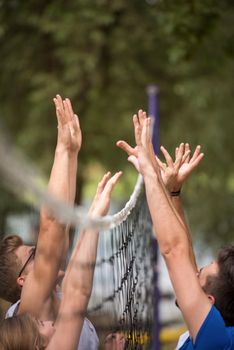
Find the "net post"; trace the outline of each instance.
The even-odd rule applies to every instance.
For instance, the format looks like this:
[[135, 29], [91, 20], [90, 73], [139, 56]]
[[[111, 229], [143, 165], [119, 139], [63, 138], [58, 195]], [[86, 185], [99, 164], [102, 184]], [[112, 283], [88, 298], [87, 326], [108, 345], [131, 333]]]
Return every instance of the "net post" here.
[[[152, 124], [152, 141], [155, 154], [159, 155], [159, 105], [158, 96], [159, 90], [158, 85], [152, 84], [147, 86], [148, 104], [148, 116], [152, 118], [153, 123]], [[154, 274], [154, 291], [155, 299], [154, 309], [153, 334], [153, 350], [160, 350], [160, 344], [159, 335], [160, 331], [159, 308], [159, 301], [160, 295], [158, 285], [158, 244], [155, 238], [152, 242], [152, 249], [154, 249], [156, 257], [155, 256], [156, 264]]]

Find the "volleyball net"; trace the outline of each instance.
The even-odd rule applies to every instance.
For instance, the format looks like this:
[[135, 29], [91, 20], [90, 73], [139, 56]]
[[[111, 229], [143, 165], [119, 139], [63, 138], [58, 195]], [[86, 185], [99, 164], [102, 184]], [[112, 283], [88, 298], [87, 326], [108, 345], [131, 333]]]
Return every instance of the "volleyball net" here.
[[116, 332], [124, 333], [126, 340], [126, 349], [152, 349], [152, 330], [154, 318], [155, 284], [156, 253], [153, 244], [152, 225], [145, 195], [143, 179], [139, 176], [134, 190], [124, 208], [116, 214], [95, 220], [88, 217], [85, 209], [81, 207], [70, 207], [66, 204], [58, 201], [46, 192], [43, 178], [38, 171], [29, 164], [22, 155], [11, 148], [2, 136], [0, 147], [0, 171], [6, 186], [30, 205], [39, 210], [43, 202], [51, 207], [57, 217], [61, 220], [72, 225], [78, 229], [85, 227], [95, 228], [101, 231], [94, 280], [93, 291], [89, 306], [89, 314], [94, 321], [98, 334], [101, 332], [106, 334]]
[[154, 310], [154, 266], [156, 266], [156, 258], [152, 243], [152, 229], [150, 217], [143, 187], [134, 208], [125, 220], [107, 232], [103, 232], [100, 238], [99, 250], [94, 279], [93, 294], [90, 302], [89, 313], [95, 319], [95, 323], [100, 332], [120, 332], [125, 334], [125, 339], [127, 340], [126, 349], [152, 349], [152, 333]]

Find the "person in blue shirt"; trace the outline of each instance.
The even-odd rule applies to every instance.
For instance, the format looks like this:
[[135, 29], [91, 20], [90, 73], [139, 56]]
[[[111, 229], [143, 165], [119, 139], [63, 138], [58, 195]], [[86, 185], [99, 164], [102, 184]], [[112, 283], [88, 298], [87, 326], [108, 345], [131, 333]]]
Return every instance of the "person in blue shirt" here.
[[[139, 110], [138, 115], [133, 116], [136, 147], [132, 147], [124, 141], [118, 141], [117, 145], [127, 152], [129, 159], [136, 167], [144, 178], [147, 199], [160, 251], [165, 261], [176, 296], [177, 302], [189, 331], [189, 335], [179, 350], [191, 349], [204, 350], [234, 350], [234, 245], [221, 249], [216, 260], [198, 271], [195, 260], [189, 231], [180, 211], [173, 202], [174, 198], [180, 196], [180, 187], [173, 188], [169, 191], [165, 184], [165, 166], [155, 157], [151, 140], [151, 122], [144, 111]], [[178, 175], [181, 166], [188, 161], [190, 150], [186, 149], [185, 145], [181, 144], [177, 150], [175, 163], [171, 160], [166, 152], [167, 160], [170, 164], [170, 168], [173, 173]], [[203, 157], [199, 148], [195, 154], [195, 166]]]

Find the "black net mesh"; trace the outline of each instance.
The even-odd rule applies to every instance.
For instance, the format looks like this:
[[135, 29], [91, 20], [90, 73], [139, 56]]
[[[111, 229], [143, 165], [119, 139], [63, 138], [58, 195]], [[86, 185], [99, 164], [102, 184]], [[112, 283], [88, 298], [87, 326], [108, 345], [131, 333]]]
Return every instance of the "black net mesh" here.
[[115, 332], [122, 332], [127, 340], [125, 349], [152, 349], [152, 330], [154, 313], [155, 287], [155, 281], [156, 253], [153, 244], [152, 225], [144, 191], [139, 197], [136, 205], [126, 220], [118, 226], [108, 232], [103, 232], [100, 236], [99, 248], [94, 280], [93, 292], [89, 309], [89, 315], [93, 320], [99, 335]]

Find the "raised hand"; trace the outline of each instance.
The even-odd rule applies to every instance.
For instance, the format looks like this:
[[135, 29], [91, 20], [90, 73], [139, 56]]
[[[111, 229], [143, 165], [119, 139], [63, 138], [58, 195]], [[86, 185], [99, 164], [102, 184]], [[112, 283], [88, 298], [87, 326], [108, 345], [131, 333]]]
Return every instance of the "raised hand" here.
[[134, 165], [138, 172], [142, 173], [143, 170], [144, 172], [144, 168], [140, 167], [139, 162], [138, 155], [139, 147], [139, 143], [141, 143], [141, 136], [143, 128], [145, 122], [149, 124], [148, 137], [150, 142], [148, 144], [148, 158], [149, 160], [155, 168], [158, 168], [158, 166], [155, 159], [155, 156], [153, 148], [151, 141], [151, 133], [150, 120], [147, 121], [147, 115], [145, 111], [141, 110], [139, 110], [137, 116], [136, 113], [133, 117], [134, 130], [135, 134], [136, 145], [134, 148], [130, 146], [126, 141], [121, 140], [116, 143], [118, 147], [119, 147], [125, 151], [128, 155], [128, 160]]
[[94, 217], [98, 217], [106, 215], [109, 209], [111, 197], [112, 192], [115, 186], [122, 174], [121, 170], [120, 172], [119, 171], [115, 175], [111, 177], [111, 173], [107, 172], [103, 177], [101, 181], [99, 182], [95, 196], [90, 208], [89, 212], [90, 216]]
[[156, 159], [158, 164], [161, 170], [161, 176], [165, 186], [169, 192], [175, 192], [180, 190], [183, 184], [194, 169], [198, 166], [202, 159], [203, 159], [204, 155], [201, 151], [200, 145], [197, 146], [191, 158], [190, 156], [191, 152], [190, 147], [188, 143], [181, 143], [179, 147], [176, 148], [175, 153], [175, 162], [172, 158], [166, 149], [162, 145], [160, 149], [165, 157], [166, 163], [163, 163], [157, 156]]
[[126, 341], [125, 340], [124, 335], [121, 333], [111, 333], [105, 338], [104, 345], [104, 350], [124, 350]]
[[78, 116], [74, 114], [72, 106], [70, 100], [67, 98], [63, 101], [60, 95], [56, 95], [56, 96], [53, 100], [55, 104], [56, 109], [56, 113], [58, 124], [58, 131], [57, 148], [64, 148], [70, 151], [73, 151], [78, 153], [81, 147], [82, 141], [82, 136]]

